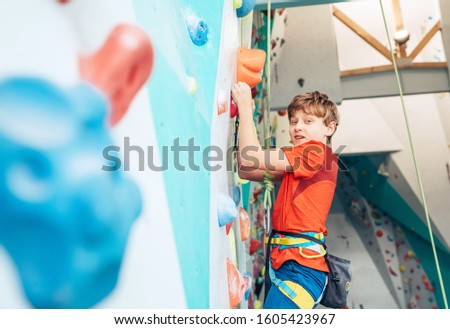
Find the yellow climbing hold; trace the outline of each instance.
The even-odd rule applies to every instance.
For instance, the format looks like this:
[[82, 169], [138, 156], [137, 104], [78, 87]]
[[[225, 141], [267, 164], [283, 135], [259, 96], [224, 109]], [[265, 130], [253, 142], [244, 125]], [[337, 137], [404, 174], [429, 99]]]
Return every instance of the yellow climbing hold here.
[[236, 9], [241, 8], [242, 6], [242, 0], [233, 0], [233, 8]]
[[249, 183], [249, 180], [241, 179], [243, 178], [238, 177], [237, 182], [238, 184], [243, 185]]
[[400, 265], [399, 269], [400, 269], [401, 272], [405, 272], [406, 270], [406, 266], [404, 265]]
[[188, 76], [186, 79], [186, 87], [190, 95], [193, 95], [196, 91], [198, 87], [198, 85], [197, 80], [193, 77]]

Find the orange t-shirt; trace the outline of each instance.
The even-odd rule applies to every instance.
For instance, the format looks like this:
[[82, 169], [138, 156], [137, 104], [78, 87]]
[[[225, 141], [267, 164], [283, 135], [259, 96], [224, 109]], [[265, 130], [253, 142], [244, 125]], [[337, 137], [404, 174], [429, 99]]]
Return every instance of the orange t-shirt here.
[[[331, 148], [318, 141], [311, 141], [294, 147], [282, 149], [292, 167], [292, 171], [285, 174], [278, 192], [277, 198], [274, 206], [272, 224], [274, 230], [299, 233], [304, 232], [321, 232], [327, 235], [326, 220], [334, 195], [338, 170], [338, 159], [333, 153]], [[298, 248], [288, 248], [281, 250], [277, 247], [272, 249], [271, 260], [273, 268], [278, 269], [286, 260], [293, 260], [305, 266], [327, 272], [328, 268], [323, 257], [313, 258], [306, 258], [301, 255]], [[307, 249], [301, 251], [306, 255], [313, 255], [318, 253]]]

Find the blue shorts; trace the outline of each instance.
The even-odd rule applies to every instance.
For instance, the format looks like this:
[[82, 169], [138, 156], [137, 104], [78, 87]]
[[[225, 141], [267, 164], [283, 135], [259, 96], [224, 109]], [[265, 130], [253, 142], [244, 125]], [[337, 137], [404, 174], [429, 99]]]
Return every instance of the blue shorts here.
[[277, 278], [288, 283], [297, 294], [295, 301], [282, 292], [279, 288], [272, 284], [270, 288], [264, 304], [264, 309], [312, 309], [317, 306], [321, 299], [327, 283], [327, 273], [307, 267], [301, 265], [294, 261], [287, 261], [277, 270], [274, 271]]

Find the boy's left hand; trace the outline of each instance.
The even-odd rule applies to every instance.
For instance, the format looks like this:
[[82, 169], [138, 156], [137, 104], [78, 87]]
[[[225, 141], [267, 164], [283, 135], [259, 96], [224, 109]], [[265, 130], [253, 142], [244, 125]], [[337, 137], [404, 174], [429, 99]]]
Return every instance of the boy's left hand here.
[[250, 115], [253, 111], [254, 109], [254, 103], [252, 97], [251, 90], [248, 84], [247, 84], [243, 82], [239, 82], [235, 84], [234, 84], [231, 89], [233, 99], [239, 109], [239, 112], [242, 114], [246, 111], [250, 112]]

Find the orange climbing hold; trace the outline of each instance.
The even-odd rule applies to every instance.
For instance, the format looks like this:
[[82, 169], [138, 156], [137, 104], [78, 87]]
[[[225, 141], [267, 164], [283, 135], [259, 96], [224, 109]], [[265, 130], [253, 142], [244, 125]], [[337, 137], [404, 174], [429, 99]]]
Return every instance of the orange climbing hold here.
[[227, 258], [227, 265], [228, 287], [230, 307], [233, 309], [237, 307], [240, 302], [243, 298], [247, 287], [245, 280], [231, 260]]
[[81, 56], [80, 61], [80, 68], [82, 78], [92, 83], [105, 93], [110, 101], [112, 110], [109, 122], [113, 125], [117, 124], [126, 112], [131, 102], [138, 91], [150, 76], [153, 65], [154, 54], [152, 45], [147, 35], [140, 27], [129, 24], [122, 24], [115, 27], [100, 50], [89, 56]]
[[223, 90], [219, 90], [217, 98], [217, 103], [218, 115], [220, 115], [226, 112], [227, 110], [227, 103], [225, 93]]
[[241, 240], [244, 241], [249, 237], [250, 233], [250, 219], [246, 211], [241, 207], [239, 210], [240, 228], [241, 236]]
[[263, 50], [257, 49], [250, 49], [243, 47], [238, 48], [237, 63], [237, 81], [246, 83], [252, 88], [259, 84], [262, 81], [261, 72], [264, 66], [266, 54]]

